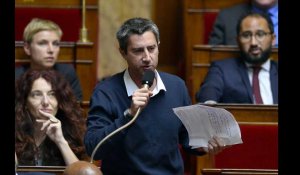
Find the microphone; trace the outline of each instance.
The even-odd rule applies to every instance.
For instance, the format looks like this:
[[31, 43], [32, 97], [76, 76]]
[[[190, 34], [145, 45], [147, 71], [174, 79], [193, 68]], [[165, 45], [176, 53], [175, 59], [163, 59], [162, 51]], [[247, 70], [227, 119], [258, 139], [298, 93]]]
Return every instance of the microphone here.
[[155, 77], [155, 75], [154, 71], [150, 70], [146, 70], [144, 73], [142, 80], [142, 84], [144, 88], [145, 86], [148, 90], [152, 85]]
[[[129, 122], [115, 130], [108, 135], [99, 142], [94, 149], [91, 155], [91, 159], [90, 163], [93, 163], [93, 159], [96, 152], [99, 148], [104, 142], [115, 134], [131, 125], [137, 118], [140, 112], [141, 108], [138, 108], [137, 112], [136, 113], [132, 119]], [[150, 70], [146, 70], [143, 75], [142, 80], [142, 85], [148, 89], [152, 86], [155, 76], [155, 75], [154, 71]]]
[[99, 168], [94, 164], [84, 161], [77, 161], [67, 166], [65, 170], [63, 175], [103, 175], [103, 174]]

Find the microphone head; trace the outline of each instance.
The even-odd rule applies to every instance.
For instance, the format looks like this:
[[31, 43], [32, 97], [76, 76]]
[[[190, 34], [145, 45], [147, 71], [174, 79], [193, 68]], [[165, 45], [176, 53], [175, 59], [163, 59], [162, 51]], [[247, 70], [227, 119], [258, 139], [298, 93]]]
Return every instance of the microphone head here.
[[67, 166], [65, 170], [63, 175], [103, 175], [100, 169], [94, 164], [84, 161], [77, 161]]
[[146, 70], [144, 73], [142, 80], [142, 84], [145, 85], [145, 84], [149, 86], [150, 87], [152, 86], [154, 78], [155, 78], [155, 74], [154, 71], [150, 70]]

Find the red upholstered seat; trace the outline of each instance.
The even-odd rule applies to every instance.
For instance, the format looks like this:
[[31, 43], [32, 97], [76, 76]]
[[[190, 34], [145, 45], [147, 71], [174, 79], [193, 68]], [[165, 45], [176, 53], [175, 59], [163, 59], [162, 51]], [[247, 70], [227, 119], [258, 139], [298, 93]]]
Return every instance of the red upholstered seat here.
[[225, 150], [216, 156], [215, 157], [215, 168], [233, 168], [266, 169], [278, 169], [278, 124], [240, 124], [240, 127], [242, 136], [243, 144], [233, 146]]
[[204, 18], [204, 44], [207, 44], [209, 40], [209, 37], [213, 27], [216, 17], [218, 13], [216, 12], [205, 12], [203, 16]]
[[79, 32], [82, 24], [81, 17], [81, 12], [79, 9], [53, 8], [35, 8], [17, 7], [19, 8], [15, 8], [15, 40], [17, 41], [22, 40], [23, 35], [23, 31], [25, 27], [29, 22], [31, 19], [36, 17], [51, 20], [55, 22], [62, 28], [63, 32], [62, 42], [63, 41], [72, 41], [76, 42], [79, 38]]

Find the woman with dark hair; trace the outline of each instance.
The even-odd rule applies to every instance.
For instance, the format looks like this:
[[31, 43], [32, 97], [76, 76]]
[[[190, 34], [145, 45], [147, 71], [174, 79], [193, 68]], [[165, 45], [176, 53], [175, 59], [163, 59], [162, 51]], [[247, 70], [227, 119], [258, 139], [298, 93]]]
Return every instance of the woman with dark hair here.
[[36, 70], [28, 70], [16, 81], [15, 88], [15, 126], [16, 130], [15, 137], [15, 148], [19, 165], [55, 166], [63, 166], [71, 164], [79, 160], [87, 159], [83, 143], [83, 135], [85, 131], [85, 119], [84, 112], [77, 101], [68, 82], [59, 74], [53, 70], [44, 70], [40, 71]]

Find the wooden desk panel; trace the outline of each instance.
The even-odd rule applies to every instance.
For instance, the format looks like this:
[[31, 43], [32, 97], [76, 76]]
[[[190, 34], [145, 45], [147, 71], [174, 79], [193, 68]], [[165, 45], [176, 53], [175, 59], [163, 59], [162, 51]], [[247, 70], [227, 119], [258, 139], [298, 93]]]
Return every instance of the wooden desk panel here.
[[213, 105], [209, 105], [205, 104], [205, 105], [214, 107], [223, 108], [232, 113], [235, 118], [237, 122], [253, 122], [255, 123], [260, 122], [264, 122], [268, 123], [269, 122], [273, 122], [278, 123], [278, 105], [264, 105], [244, 104], [224, 104], [218, 103], [220, 104]]
[[[231, 45], [221, 45], [217, 46], [209, 45], [202, 45], [198, 44], [193, 46], [193, 50], [192, 63], [204, 62], [208, 63], [212, 61], [219, 60], [226, 58], [236, 57], [239, 56], [239, 49], [237, 46]], [[271, 55], [272, 59], [278, 61], [278, 49], [277, 47], [273, 47], [272, 49], [272, 53]], [[206, 58], [200, 57], [204, 55], [208, 55], [209, 57], [205, 59]], [[205, 54], [203, 55], [199, 55], [201, 54], [200, 53]]]
[[[79, 0], [44, 0], [15, 0], [15, 2], [16, 6], [20, 7], [21, 6], [37, 6], [54, 7], [56, 8], [61, 7], [66, 7], [81, 6], [81, 1]], [[86, 0], [86, 6], [98, 5], [97, 4], [97, 0]]]
[[[194, 45], [192, 54], [191, 63], [188, 67], [189, 67], [190, 71], [189, 70], [190, 75], [188, 75], [187, 84], [189, 91], [189, 92], [194, 103], [196, 102], [195, 95], [198, 90], [199, 90], [200, 86], [200, 85], [204, 80], [209, 68], [211, 62], [214, 61], [229, 58], [239, 57], [239, 50], [237, 46], [223, 46], [201, 45]], [[278, 48], [272, 48], [272, 53], [271, 55], [272, 59], [278, 61]]]
[[212, 169], [206, 168], [204, 169], [201, 170], [201, 171], [203, 175], [237, 175], [278, 175], [278, 169], [216, 169], [210, 168]]
[[[253, 122], [255, 123], [260, 122], [264, 123], [264, 122], [268, 123], [268, 122], [272, 123], [273, 122], [277, 123], [278, 121], [278, 105], [264, 105], [244, 104], [222, 104], [220, 103], [215, 105], [201, 104], [204, 105], [215, 107], [223, 108], [232, 113], [235, 118], [238, 122]], [[81, 107], [87, 112], [88, 112], [89, 106], [89, 101], [84, 101], [82, 102], [81, 103]]]
[[55, 173], [57, 175], [63, 175], [64, 171], [66, 167], [64, 166], [18, 166], [17, 171], [18, 172], [40, 172], [51, 173]]

